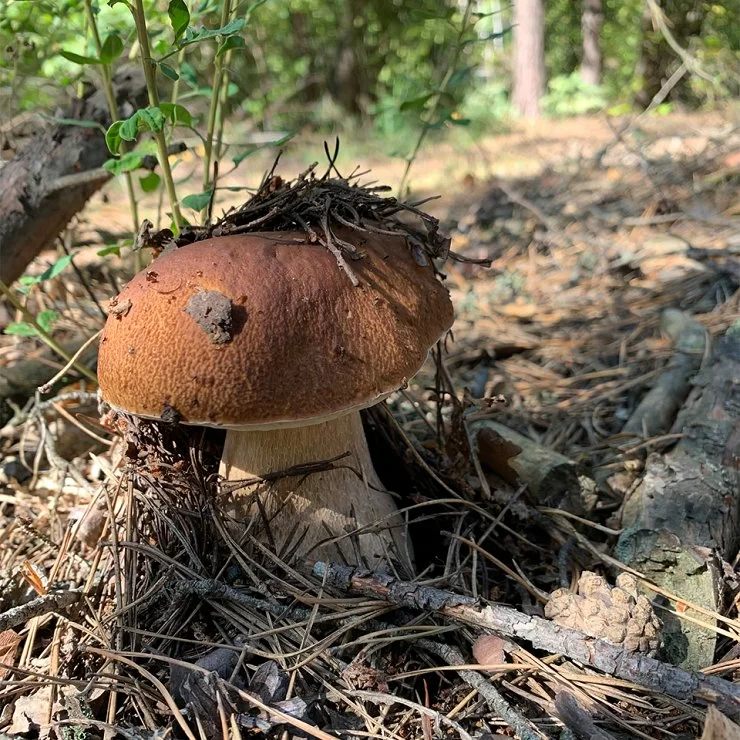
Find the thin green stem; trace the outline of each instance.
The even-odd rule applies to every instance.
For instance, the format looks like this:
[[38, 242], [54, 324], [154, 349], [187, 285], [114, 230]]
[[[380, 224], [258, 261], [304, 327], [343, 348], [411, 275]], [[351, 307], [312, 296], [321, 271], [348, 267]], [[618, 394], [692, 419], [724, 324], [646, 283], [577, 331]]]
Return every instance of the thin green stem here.
[[[177, 104], [179, 97], [179, 93], [181, 84], [182, 76], [178, 74], [178, 78], [174, 82], [172, 89], [171, 101], [173, 104]], [[179, 50], [177, 60], [178, 68], [181, 68], [185, 58], [185, 49], [183, 48]]]
[[[112, 70], [110, 64], [101, 64], [104, 91], [112, 122], [118, 121], [119, 117], [118, 107], [112, 81]], [[132, 233], [136, 234], [139, 226], [138, 205], [131, 172], [125, 172], [124, 176], [132, 221]], [[91, 31], [97, 55], [99, 59], [102, 52], [102, 44], [95, 16], [92, 7], [91, 0], [85, 0], [84, 4], [88, 25]], [[128, 150], [126, 142], [121, 142], [120, 150], [122, 155]]]
[[26, 322], [32, 326], [41, 340], [53, 351], [72, 365], [79, 372], [94, 383], [97, 384], [97, 375], [78, 361], [73, 361], [73, 357], [56, 342], [46, 330], [41, 327], [36, 318], [27, 308], [20, 303], [9, 289], [4, 282], [0, 281], [0, 291], [14, 308], [20, 312]]
[[[177, 105], [179, 98], [182, 76], [180, 75], [174, 82], [170, 102]], [[164, 192], [160, 187], [157, 208], [157, 215], [156, 228], [161, 229], [161, 219], [163, 206]], [[179, 50], [177, 59], [178, 67], [181, 68], [185, 58], [185, 49], [183, 48]]]
[[459, 59], [462, 52], [464, 37], [467, 32], [475, 0], [468, 0], [454, 49], [453, 55], [437, 91], [432, 98], [432, 103], [411, 153], [407, 156], [404, 172], [399, 187], [399, 198], [403, 200], [411, 168], [432, 126], [441, 100], [452, 77], [456, 70]]
[[[214, 136], [219, 105], [221, 101], [220, 93], [224, 75], [224, 54], [216, 56], [214, 67], [214, 75], [212, 93], [207, 122], [207, 131], [205, 141], [203, 184], [203, 191], [207, 191], [211, 185], [211, 172]], [[231, 10], [231, 0], [223, 0], [221, 11], [221, 29], [228, 23]], [[207, 207], [201, 213], [201, 219], [205, 221]]]
[[219, 161], [222, 157], [224, 152], [223, 140], [226, 117], [225, 113], [228, 100], [228, 90], [230, 82], [230, 64], [233, 50], [229, 50], [225, 56], [225, 69], [221, 92], [221, 101], [218, 113], [218, 120], [217, 124], [218, 132], [216, 139], [216, 157]]
[[[135, 0], [133, 12], [140, 49], [142, 65], [145, 77], [150, 107], [158, 107], [159, 99], [156, 87], [156, 62], [152, 59], [143, 4], [143, 0]], [[180, 209], [168, 156], [167, 145], [163, 130], [153, 133], [157, 145], [158, 159], [169, 198], [173, 220], [177, 230], [181, 230], [184, 222]]]

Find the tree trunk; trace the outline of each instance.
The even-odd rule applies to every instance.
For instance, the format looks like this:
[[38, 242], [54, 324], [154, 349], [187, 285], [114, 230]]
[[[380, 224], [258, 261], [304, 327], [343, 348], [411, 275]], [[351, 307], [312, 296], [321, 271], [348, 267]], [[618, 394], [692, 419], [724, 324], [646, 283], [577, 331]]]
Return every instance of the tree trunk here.
[[[102, 175], [87, 179], [80, 174], [98, 169], [110, 157], [102, 132], [96, 128], [52, 124], [37, 133], [18, 155], [4, 165], [0, 171], [0, 278], [7, 285], [19, 277], [33, 258], [56, 238], [73, 216], [80, 211], [91, 196], [106, 180]], [[116, 94], [122, 116], [130, 115], [143, 100], [145, 85], [142, 74], [135, 70], [122, 69], [115, 79]], [[75, 101], [72, 111], [65, 111], [65, 117], [85, 121], [94, 121], [104, 126], [111, 122], [104, 94], [99, 90], [87, 98]]]
[[545, 80], [544, 47], [544, 13], [543, 0], [514, 0], [514, 60], [512, 101], [519, 114], [525, 118], [538, 118], [540, 111], [540, 100], [544, 92]]
[[586, 83], [598, 86], [601, 82], [601, 31], [603, 23], [603, 17], [602, 0], [583, 0], [582, 27], [582, 35], [583, 53], [580, 72], [583, 79]]
[[364, 43], [360, 29], [355, 25], [356, 18], [362, 18], [362, 10], [356, 0], [345, 0], [344, 8], [339, 29], [339, 49], [333, 65], [333, 78], [330, 82], [334, 99], [351, 115], [358, 115], [362, 110], [361, 100], [365, 95], [367, 88], [366, 71], [360, 63], [361, 48]]

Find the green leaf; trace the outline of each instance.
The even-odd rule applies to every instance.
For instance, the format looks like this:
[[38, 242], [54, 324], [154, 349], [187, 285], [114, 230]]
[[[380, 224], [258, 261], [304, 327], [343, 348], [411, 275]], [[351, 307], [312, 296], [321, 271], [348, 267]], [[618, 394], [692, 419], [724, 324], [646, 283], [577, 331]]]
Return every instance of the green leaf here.
[[53, 278], [59, 275], [72, 261], [72, 255], [65, 255], [61, 257], [41, 274], [37, 277], [37, 282], [42, 282]]
[[72, 255], [65, 255], [57, 260], [42, 273], [37, 276], [23, 276], [17, 281], [27, 290], [30, 286], [35, 285], [58, 276], [72, 261]]
[[407, 100], [402, 103], [399, 110], [402, 112], [410, 110], [419, 110], [423, 109], [428, 100], [432, 98], [435, 94], [435, 92], [430, 92], [412, 99]]
[[123, 173], [132, 171], [140, 167], [142, 163], [144, 155], [138, 151], [127, 152], [118, 159], [110, 159], [103, 163], [103, 167], [115, 175], [119, 175]]
[[5, 328], [4, 333], [10, 335], [29, 337], [36, 336], [38, 332], [32, 325], [26, 322], [12, 322]]
[[234, 19], [223, 27], [215, 29], [210, 29], [202, 28], [196, 31], [189, 27], [180, 43], [182, 45], [188, 45], [221, 36], [226, 37], [237, 34], [242, 31], [246, 24], [245, 19]]
[[422, 20], [448, 20], [455, 12], [455, 7], [448, 7], [443, 9], [441, 8], [437, 11], [420, 8], [414, 8], [409, 12], [412, 16]]
[[192, 209], [196, 211], [199, 211], [206, 207], [210, 202], [213, 191], [209, 190], [198, 194], [189, 195], [182, 199], [181, 204], [183, 207]]
[[120, 257], [120, 247], [117, 245], [110, 245], [103, 248], [97, 252], [97, 255], [102, 257], [110, 254], [114, 254]]
[[36, 317], [36, 321], [43, 330], [48, 333], [50, 332], [54, 323], [59, 320], [59, 315], [56, 311], [49, 309], [40, 312]]
[[242, 161], [256, 152], [269, 147], [279, 147], [291, 140], [295, 137], [295, 133], [288, 133], [279, 139], [256, 146], [246, 150], [235, 156], [232, 160], [235, 167], [238, 167]]
[[118, 154], [121, 142], [120, 130], [123, 124], [123, 121], [115, 121], [108, 129], [105, 134], [106, 141], [109, 151], [113, 154]]
[[226, 39], [224, 43], [219, 46], [216, 55], [217, 58], [224, 54], [231, 49], [239, 49], [247, 47], [245, 41], [241, 36], [231, 36]]
[[470, 65], [455, 71], [449, 80], [447, 87], [449, 88], [453, 88], [467, 81], [473, 71], [477, 69], [477, 65]]
[[184, 107], [182, 105], [170, 103], [161, 103], [160, 109], [164, 116], [174, 124], [180, 124], [186, 126], [192, 126], [192, 117], [188, 110]]
[[105, 40], [102, 47], [100, 55], [100, 61], [104, 64], [109, 64], [111, 63], [120, 56], [124, 49], [124, 45], [122, 40], [118, 34], [110, 34]]
[[63, 50], [58, 53], [63, 57], [69, 61], [82, 65], [96, 65], [101, 64], [101, 60], [97, 58], [80, 55], [69, 51]]
[[108, 5], [110, 6], [108, 7], [113, 7], [118, 4], [122, 4], [126, 5], [129, 9], [133, 9], [129, 2], [126, 1], [128, 0], [109, 0]]
[[122, 122], [118, 133], [121, 140], [128, 141], [134, 141], [138, 133], [139, 121], [139, 113], [138, 111], [126, 120]]
[[248, 23], [251, 17], [251, 15], [256, 9], [268, 1], [266, 0], [256, 0], [248, 6], [245, 12], [245, 21]]
[[36, 114], [43, 119], [56, 124], [75, 126], [85, 128], [96, 128], [103, 133], [106, 133], [105, 127], [100, 123], [93, 121], [64, 118], [57, 118], [40, 112]]
[[177, 42], [188, 27], [190, 20], [190, 14], [187, 6], [183, 0], [170, 0], [168, 7], [168, 13], [174, 34], [174, 39]]
[[162, 62], [159, 63], [159, 67], [163, 74], [170, 79], [174, 81], [178, 80], [180, 76], [176, 70], [168, 64]]
[[160, 108], [154, 107], [149, 107], [138, 111], [141, 128], [145, 127], [155, 133], [161, 132], [164, 126], [165, 121], [165, 117]]
[[190, 63], [185, 61], [181, 64], [180, 68], [180, 72], [183, 78], [190, 84], [194, 86], [198, 86], [197, 75], [196, 70]]
[[137, 111], [125, 121], [124, 120], [117, 133], [120, 138], [125, 141], [132, 141], [136, 140], [139, 131], [147, 129], [155, 133], [162, 131], [166, 120], [165, 116], [161, 109], [157, 107], [148, 107]]
[[153, 192], [159, 187], [161, 180], [160, 176], [156, 172], [151, 172], [138, 180], [142, 189], [145, 193]]

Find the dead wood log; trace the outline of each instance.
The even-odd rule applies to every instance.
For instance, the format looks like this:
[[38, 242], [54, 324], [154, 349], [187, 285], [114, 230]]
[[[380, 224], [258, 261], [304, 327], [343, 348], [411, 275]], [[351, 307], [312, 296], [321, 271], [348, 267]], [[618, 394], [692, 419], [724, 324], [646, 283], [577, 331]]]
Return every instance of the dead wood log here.
[[588, 480], [579, 475], [575, 464], [566, 456], [539, 444], [499, 423], [489, 420], [480, 420], [469, 423], [470, 431], [475, 433], [477, 453], [482, 464], [512, 485], [526, 484], [531, 497], [537, 505], [559, 508], [581, 515], [591, 510], [596, 501], [595, 484], [591, 485]]
[[[617, 544], [617, 557], [669, 591], [710, 610], [719, 611], [722, 605], [721, 583], [722, 560], [731, 561], [737, 551], [740, 529], [740, 336], [727, 333], [718, 343], [714, 354], [693, 381], [693, 388], [672, 429], [685, 435], [674, 449], [665, 455], [653, 454], [648, 458], [643, 480], [625, 502], [622, 517], [623, 532]], [[663, 611], [664, 628], [664, 659], [693, 670], [712, 665], [717, 633]], [[687, 608], [686, 615], [707, 622], [706, 617]]]
[[435, 612], [449, 619], [510, 638], [527, 640], [535, 648], [553, 654], [561, 654], [584, 665], [588, 665], [609, 675], [631, 681], [649, 690], [702, 706], [714, 705], [731, 719], [740, 719], [740, 687], [724, 679], [687, 671], [637, 653], [631, 653], [605, 640], [593, 638], [575, 630], [564, 628], [540, 617], [527, 615], [512, 608], [412, 582], [399, 580], [384, 574], [375, 574], [349, 566], [316, 562], [312, 571], [326, 586], [336, 588], [340, 591], [364, 595], [403, 607]]
[[691, 389], [691, 379], [699, 370], [702, 360], [708, 352], [710, 341], [706, 330], [689, 315], [676, 309], [666, 309], [661, 316], [661, 331], [671, 339], [675, 352], [653, 386], [644, 397], [624, 426], [623, 433], [650, 437], [666, 433], [671, 427], [677, 413]]
[[[5, 164], [0, 171], [0, 278], [7, 285], [19, 277], [33, 258], [58, 235], [74, 215], [80, 211], [91, 196], [109, 178], [98, 176], [59, 186], [65, 177], [99, 169], [110, 156], [101, 129], [63, 124], [53, 124], [40, 131], [16, 157]], [[121, 116], [128, 116], [144, 101], [145, 87], [143, 76], [136, 68], [124, 68], [115, 76], [114, 85]], [[97, 122], [104, 127], [111, 123], [104, 92], [97, 91], [85, 98], [75, 102], [64, 118]]]

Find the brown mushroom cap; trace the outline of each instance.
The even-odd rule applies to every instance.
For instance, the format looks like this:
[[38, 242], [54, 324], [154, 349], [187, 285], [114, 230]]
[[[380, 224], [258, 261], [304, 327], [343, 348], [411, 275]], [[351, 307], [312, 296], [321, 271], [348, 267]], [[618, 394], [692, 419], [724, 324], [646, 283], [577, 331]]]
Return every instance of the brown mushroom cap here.
[[264, 429], [320, 421], [373, 404], [401, 386], [419, 370], [431, 347], [452, 324], [453, 311], [447, 290], [435, 277], [431, 266], [419, 266], [402, 237], [345, 231], [342, 238], [353, 243], [366, 257], [350, 263], [361, 284], [355, 288], [325, 246], [308, 243], [303, 233], [278, 232], [212, 238], [165, 253], [133, 278], [114, 301], [101, 341], [98, 365], [99, 382], [105, 400], [119, 410], [151, 418], [175, 419], [190, 424]]

